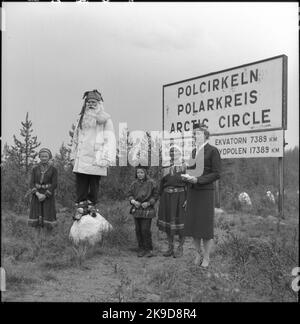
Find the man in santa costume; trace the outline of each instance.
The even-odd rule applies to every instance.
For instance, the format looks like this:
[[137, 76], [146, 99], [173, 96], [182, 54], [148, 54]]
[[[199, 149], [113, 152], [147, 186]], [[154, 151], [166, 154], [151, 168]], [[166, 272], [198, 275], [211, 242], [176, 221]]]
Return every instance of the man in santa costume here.
[[116, 141], [114, 131], [113, 123], [109, 114], [104, 111], [103, 100], [101, 93], [96, 90], [91, 91], [86, 91], [83, 96], [84, 101], [80, 116], [74, 131], [72, 140], [71, 161], [76, 178], [76, 209], [82, 211], [87, 209], [94, 216], [96, 212], [95, 206], [98, 200], [99, 183], [101, 176], [107, 176], [107, 168], [115, 162], [116, 154]]

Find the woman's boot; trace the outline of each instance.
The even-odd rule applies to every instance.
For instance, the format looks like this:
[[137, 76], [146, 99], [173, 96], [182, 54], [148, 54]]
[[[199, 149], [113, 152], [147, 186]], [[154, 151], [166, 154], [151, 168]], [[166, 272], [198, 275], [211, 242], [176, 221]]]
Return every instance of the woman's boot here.
[[168, 235], [168, 249], [164, 254], [163, 252], [163, 256], [168, 257], [173, 255], [174, 251], [174, 237], [172, 235]]
[[96, 217], [97, 215], [97, 210], [94, 203], [89, 200], [87, 200], [87, 208], [89, 213], [92, 217]]

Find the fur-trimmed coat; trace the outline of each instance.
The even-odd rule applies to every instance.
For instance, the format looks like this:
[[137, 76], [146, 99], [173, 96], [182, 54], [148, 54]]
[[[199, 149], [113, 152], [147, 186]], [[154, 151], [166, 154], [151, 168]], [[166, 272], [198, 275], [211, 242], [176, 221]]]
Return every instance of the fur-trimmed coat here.
[[[79, 121], [77, 122], [72, 141], [71, 160], [74, 160], [74, 165], [73, 172], [95, 175], [106, 176], [107, 174], [107, 167], [115, 162], [116, 154], [116, 141], [114, 131], [113, 123], [109, 114], [104, 111], [103, 106], [99, 106], [102, 108], [94, 111], [86, 111], [82, 120], [82, 128], [79, 127]], [[105, 166], [101, 165], [103, 162], [107, 164]]]

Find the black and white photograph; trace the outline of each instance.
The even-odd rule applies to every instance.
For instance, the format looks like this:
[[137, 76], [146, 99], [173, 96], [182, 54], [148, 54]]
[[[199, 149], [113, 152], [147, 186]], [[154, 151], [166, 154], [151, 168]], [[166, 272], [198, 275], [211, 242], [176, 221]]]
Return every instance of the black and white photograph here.
[[[298, 303], [300, 275], [299, 250], [299, 11], [297, 2], [187, 2], [34, 1], [13, 2], [3, 1], [1, 9], [2, 57], [1, 145], [1, 303], [78, 303], [112, 305], [98, 309], [98, 319], [122, 319], [132, 321], [140, 319], [200, 319], [199, 307], [204, 303]], [[133, 308], [120, 312], [114, 305], [165, 305], [158, 310], [153, 307], [142, 314]]]

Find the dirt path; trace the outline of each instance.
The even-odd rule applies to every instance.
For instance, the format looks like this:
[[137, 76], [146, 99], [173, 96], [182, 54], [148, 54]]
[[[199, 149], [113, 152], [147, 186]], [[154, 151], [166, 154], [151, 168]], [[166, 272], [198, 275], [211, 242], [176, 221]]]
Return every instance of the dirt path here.
[[134, 301], [144, 301], [148, 302], [161, 300], [157, 292], [155, 287], [148, 284], [155, 269], [173, 266], [183, 268], [192, 259], [190, 242], [185, 248], [185, 255], [179, 259], [161, 257], [161, 252], [158, 251], [156, 256], [151, 258], [138, 258], [135, 251], [120, 251], [114, 255], [110, 255], [98, 254], [86, 260], [81, 267], [75, 267], [58, 270], [47, 271], [44, 275], [44, 279], [35, 284], [28, 286], [24, 289], [16, 291], [7, 291], [2, 294], [3, 301], [42, 302], [105, 302]]

